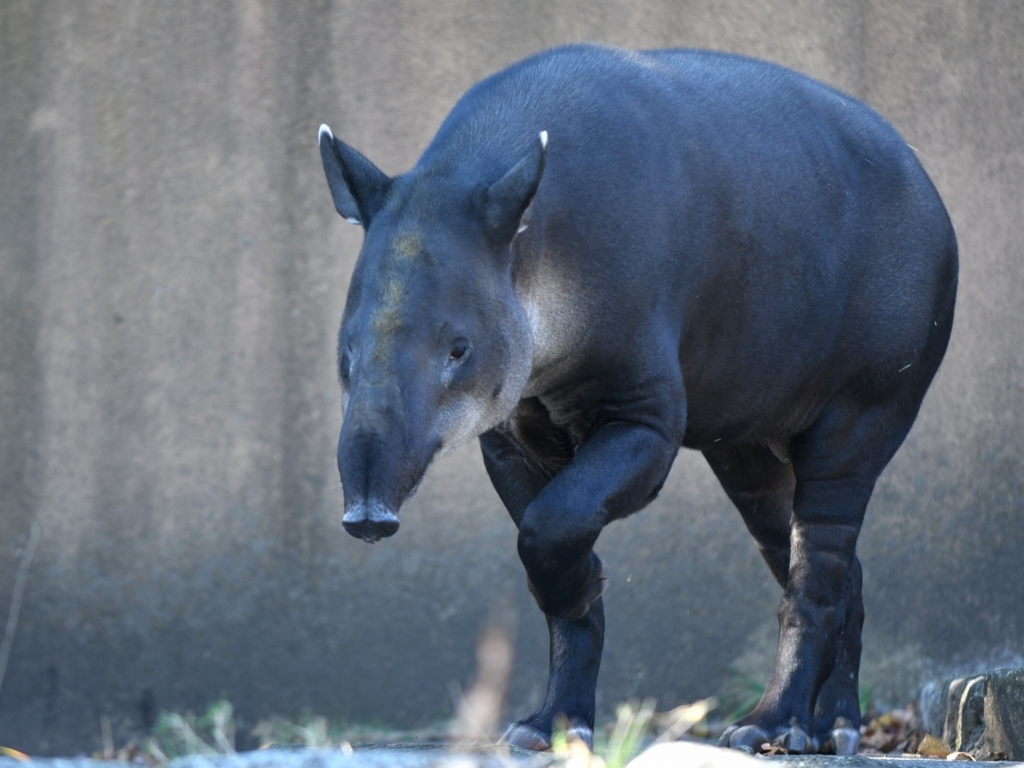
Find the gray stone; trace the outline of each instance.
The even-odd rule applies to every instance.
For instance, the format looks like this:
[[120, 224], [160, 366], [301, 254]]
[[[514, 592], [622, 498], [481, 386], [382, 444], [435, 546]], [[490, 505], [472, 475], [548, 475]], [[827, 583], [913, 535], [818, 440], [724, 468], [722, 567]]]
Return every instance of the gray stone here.
[[1024, 760], [1024, 669], [998, 670], [986, 674], [958, 678], [939, 684], [931, 684], [924, 689], [920, 701], [923, 727], [929, 732], [942, 737], [955, 751], [965, 751], [980, 759], [991, 759], [1000, 755], [1012, 760]]

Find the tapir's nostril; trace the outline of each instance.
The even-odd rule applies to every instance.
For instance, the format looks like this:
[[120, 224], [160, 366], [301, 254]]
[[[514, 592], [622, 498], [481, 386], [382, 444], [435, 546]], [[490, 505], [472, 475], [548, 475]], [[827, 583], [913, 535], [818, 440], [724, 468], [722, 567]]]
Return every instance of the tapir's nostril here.
[[343, 526], [348, 533], [369, 543], [373, 543], [384, 537], [394, 536], [399, 527], [399, 521], [396, 515], [381, 504], [372, 502], [368, 504], [357, 503], [349, 507], [343, 518]]

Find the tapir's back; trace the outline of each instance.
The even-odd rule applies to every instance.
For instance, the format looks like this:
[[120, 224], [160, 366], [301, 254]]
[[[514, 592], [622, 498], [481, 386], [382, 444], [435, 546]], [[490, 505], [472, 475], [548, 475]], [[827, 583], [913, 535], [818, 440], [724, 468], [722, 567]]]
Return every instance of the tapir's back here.
[[[840, 264], [827, 263], [829, 256], [856, 250], [867, 259], [877, 239], [909, 235], [907, 217], [937, 217], [947, 225], [944, 231], [912, 234], [942, 238], [952, 235], [941, 202], [909, 147], [887, 122], [863, 104], [809, 78], [776, 65], [729, 54], [690, 50], [635, 52], [582, 44], [544, 52], [478, 83], [458, 103], [419, 162], [420, 167], [445, 166], [477, 183], [501, 174], [544, 129], [551, 145], [534, 212], [558, 218], [588, 252], [561, 256], [591, 265], [598, 259], [650, 259], [648, 266], [666, 277], [666, 255], [689, 285], [723, 266], [727, 253], [745, 261], [744, 267], [765, 270], [764, 279], [784, 264], [790, 270], [804, 258], [815, 262], [815, 272], [836, 268], [835, 280], [849, 277]], [[757, 253], [760, 265], [748, 262]]]

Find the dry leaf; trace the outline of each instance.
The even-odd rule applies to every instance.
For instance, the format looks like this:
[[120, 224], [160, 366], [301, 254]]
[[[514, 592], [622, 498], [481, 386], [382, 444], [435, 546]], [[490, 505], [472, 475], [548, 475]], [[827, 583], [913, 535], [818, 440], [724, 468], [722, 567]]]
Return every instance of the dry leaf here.
[[917, 754], [922, 756], [946, 758], [952, 751], [948, 744], [942, 739], [930, 734], [925, 734], [917, 748]]
[[917, 729], [916, 708], [912, 703], [901, 709], [895, 709], [874, 718], [867, 724], [861, 727], [862, 736], [859, 753], [864, 754], [914, 753], [921, 737]]

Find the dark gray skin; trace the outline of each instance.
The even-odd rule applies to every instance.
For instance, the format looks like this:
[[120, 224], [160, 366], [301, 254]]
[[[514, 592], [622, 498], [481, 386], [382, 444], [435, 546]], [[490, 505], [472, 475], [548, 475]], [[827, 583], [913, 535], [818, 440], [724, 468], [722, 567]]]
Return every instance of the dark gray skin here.
[[604, 568], [593, 548], [604, 526], [644, 508], [660, 490], [680, 446], [701, 450], [748, 526], [783, 591], [777, 661], [760, 704], [722, 737], [722, 745], [756, 748], [769, 741], [795, 752], [855, 752], [859, 739], [858, 675], [863, 609], [856, 541], [875, 481], [909, 431], [951, 335], [958, 266], [955, 236], [945, 209], [914, 154], [890, 125], [860, 102], [789, 70], [736, 56], [694, 51], [630, 52], [595, 46], [574, 46], [539, 54], [477, 84], [460, 100], [412, 171], [392, 179], [322, 128], [319, 146], [337, 211], [367, 230], [338, 335], [345, 416], [338, 449], [347, 531], [370, 542], [397, 532], [399, 509], [436, 456], [477, 435], [490, 479], [519, 529], [518, 549], [533, 594], [548, 620], [552, 647], [548, 695], [539, 712], [509, 728], [505, 740], [535, 750], [549, 747], [553, 718], [563, 713], [583, 739], [591, 739], [603, 635]]

